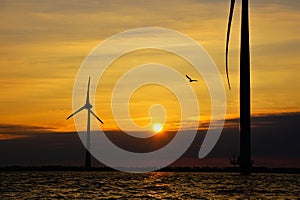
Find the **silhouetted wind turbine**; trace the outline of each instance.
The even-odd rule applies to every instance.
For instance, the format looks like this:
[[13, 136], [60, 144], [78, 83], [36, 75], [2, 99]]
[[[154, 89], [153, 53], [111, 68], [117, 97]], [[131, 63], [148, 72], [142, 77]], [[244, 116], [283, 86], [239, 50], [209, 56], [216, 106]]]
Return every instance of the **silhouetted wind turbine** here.
[[93, 106], [90, 104], [89, 97], [90, 79], [90, 77], [89, 76], [88, 83], [87, 94], [86, 98], [86, 102], [84, 106], [80, 108], [72, 114], [71, 115], [67, 117], [67, 120], [76, 114], [85, 109], [87, 109], [88, 113], [87, 122], [87, 134], [86, 149], [85, 166], [86, 169], [90, 169], [91, 167], [91, 155], [89, 151], [90, 149], [90, 114], [91, 114], [99, 121], [103, 124], [103, 121], [91, 110]]
[[[240, 170], [241, 175], [250, 175], [251, 173], [252, 162], [251, 159], [251, 133], [250, 122], [251, 118], [250, 107], [250, 58], [249, 35], [249, 25], [248, 0], [242, 0], [241, 27], [240, 62], [240, 156], [239, 160]], [[227, 34], [226, 47], [226, 71], [229, 88], [230, 90], [231, 88], [228, 73], [228, 49], [230, 34], [231, 25], [234, 8], [235, 0], [231, 0], [230, 10], [229, 17]]]
[[186, 76], [189, 80], [189, 82], [197, 82], [197, 80], [190, 78], [187, 74]]

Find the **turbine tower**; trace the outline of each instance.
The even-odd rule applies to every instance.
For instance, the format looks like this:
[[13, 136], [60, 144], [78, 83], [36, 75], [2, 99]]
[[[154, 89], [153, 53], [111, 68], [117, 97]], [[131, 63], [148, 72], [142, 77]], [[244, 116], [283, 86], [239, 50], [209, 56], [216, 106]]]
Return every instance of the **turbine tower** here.
[[104, 124], [102, 120], [91, 110], [93, 106], [90, 103], [89, 96], [90, 80], [90, 76], [88, 80], [88, 85], [87, 92], [86, 101], [85, 105], [80, 108], [72, 114], [69, 116], [68, 116], [66, 120], [67, 120], [76, 114], [85, 109], [88, 111], [87, 114], [87, 133], [86, 148], [85, 165], [85, 169], [91, 169], [91, 155], [89, 151], [90, 149], [90, 114], [92, 114], [97, 120], [103, 124]]
[[[252, 162], [251, 157], [251, 129], [250, 122], [251, 118], [250, 103], [250, 57], [249, 34], [249, 14], [248, 7], [249, 5], [248, 0], [241, 0], [242, 4], [241, 23], [240, 63], [240, 155], [239, 159], [240, 171], [241, 175], [250, 175], [251, 173]], [[235, 0], [231, 0], [230, 10], [229, 17], [227, 34], [226, 47], [226, 72], [228, 81], [229, 89], [231, 89], [229, 80], [228, 71], [228, 49], [230, 34], [231, 25], [234, 8]]]

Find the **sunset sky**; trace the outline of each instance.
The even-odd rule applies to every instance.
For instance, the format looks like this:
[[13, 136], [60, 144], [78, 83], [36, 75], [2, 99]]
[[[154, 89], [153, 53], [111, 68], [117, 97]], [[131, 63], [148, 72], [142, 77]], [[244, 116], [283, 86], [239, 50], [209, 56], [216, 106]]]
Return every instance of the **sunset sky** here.
[[[25, 135], [9, 134], [23, 127], [22, 132], [35, 130], [41, 132], [49, 131], [60, 132], [75, 132], [74, 120], [65, 120], [68, 115], [72, 113], [72, 94], [74, 81], [78, 70], [81, 64], [90, 51], [103, 41], [114, 34], [134, 28], [145, 27], [162, 27], [176, 30], [192, 38], [204, 47], [210, 55], [221, 72], [227, 95], [227, 119], [234, 119], [238, 117], [239, 109], [239, 75], [240, 1], [237, 1], [232, 27], [229, 58], [229, 67], [232, 89], [228, 91], [225, 72], [225, 41], [230, 0], [177, 0], [169, 1], [151, 0], [147, 1], [129, 0], [118, 0], [106, 1], [98, 0], [79, 1], [75, 0], [69, 1], [65, 0], [43, 1], [34, 0], [22, 1], [0, 0], [0, 83], [0, 121], [1, 127], [0, 140], [16, 139]], [[300, 113], [300, 81], [299, 74], [300, 58], [300, 2], [293, 0], [268, 0], [264, 1], [250, 0], [250, 9], [251, 72], [252, 88], [252, 115], [268, 115], [284, 113]], [[154, 59], [173, 66], [184, 76], [186, 72], [193, 74], [187, 63], [171, 55], [164, 53], [157, 55], [149, 50], [142, 52], [137, 52], [130, 56], [139, 57], [138, 61], [126, 58], [121, 59], [107, 73], [107, 79], [103, 79], [103, 84], [108, 90], [102, 89], [100, 84], [95, 99], [98, 115], [106, 122], [104, 130], [116, 129], [111, 114], [111, 109], [109, 105], [111, 92], [114, 82], [108, 77], [121, 74], [125, 71], [116, 65], [127, 66], [146, 63]], [[172, 129], [172, 122], [178, 120], [178, 103], [173, 95], [165, 89], [158, 86], [148, 86], [141, 89], [134, 94], [130, 104], [133, 118], [137, 124], [146, 125], [149, 121], [148, 111], [152, 104], [158, 101], [164, 105], [168, 115], [166, 129]], [[203, 114], [203, 119], [209, 119], [210, 109], [210, 103], [207, 99], [207, 90], [200, 76], [194, 75], [200, 81], [192, 86], [197, 94]], [[144, 97], [146, 93], [154, 98], [150, 100]], [[86, 97], [82, 97], [83, 104]]]

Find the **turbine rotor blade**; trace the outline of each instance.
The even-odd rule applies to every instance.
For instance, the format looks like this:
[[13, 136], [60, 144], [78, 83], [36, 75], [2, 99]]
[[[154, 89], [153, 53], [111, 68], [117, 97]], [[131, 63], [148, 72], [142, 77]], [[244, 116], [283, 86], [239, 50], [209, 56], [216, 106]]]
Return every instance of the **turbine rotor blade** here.
[[80, 108], [72, 114], [65, 119], [67, 120], [76, 114], [86, 108], [84, 107], [86, 106], [84, 106]]
[[90, 78], [89, 76], [88, 83], [87, 93], [86, 100], [86, 104], [89, 104], [89, 96], [90, 82]]
[[89, 110], [94, 117], [98, 119], [97, 120], [101, 122], [103, 124], [105, 123], [91, 110]]
[[227, 34], [226, 45], [226, 74], [229, 88], [231, 91], [230, 79], [229, 81], [228, 65], [228, 51], [229, 45], [230, 33], [232, 20], [235, 3], [235, 0], [231, 0], [230, 10], [228, 24]]

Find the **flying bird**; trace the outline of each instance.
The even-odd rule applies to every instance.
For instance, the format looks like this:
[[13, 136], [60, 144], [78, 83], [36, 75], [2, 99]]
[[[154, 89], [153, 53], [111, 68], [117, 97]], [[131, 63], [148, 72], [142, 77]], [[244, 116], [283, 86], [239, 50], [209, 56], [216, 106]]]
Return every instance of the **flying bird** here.
[[197, 82], [197, 80], [190, 78], [187, 74], [186, 76], [189, 80], [189, 82]]

